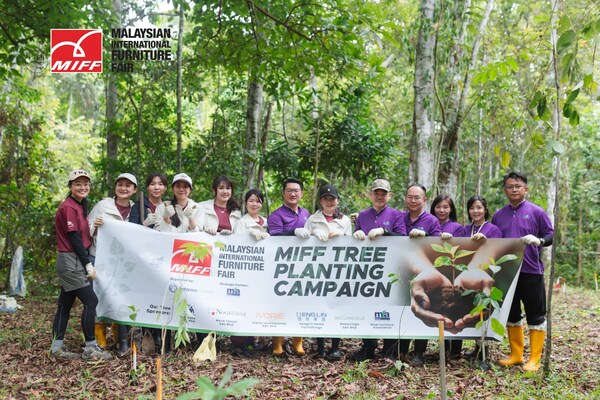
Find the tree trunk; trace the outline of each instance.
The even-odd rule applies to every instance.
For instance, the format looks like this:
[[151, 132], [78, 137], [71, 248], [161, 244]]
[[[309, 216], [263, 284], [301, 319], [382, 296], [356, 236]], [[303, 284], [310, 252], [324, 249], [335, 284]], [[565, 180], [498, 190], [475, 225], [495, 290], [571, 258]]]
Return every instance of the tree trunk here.
[[[467, 114], [466, 103], [466, 99], [469, 94], [472, 80], [479, 54], [482, 38], [485, 33], [494, 4], [494, 0], [488, 0], [483, 17], [480, 22], [477, 35], [474, 40], [467, 70], [460, 76], [461, 72], [457, 72], [456, 76], [451, 78], [454, 81], [463, 81], [463, 85], [458, 84], [454, 85], [454, 90], [451, 95], [449, 103], [448, 116], [446, 120], [446, 125], [442, 129], [445, 134], [441, 142], [441, 157], [437, 181], [439, 185], [440, 192], [448, 194], [453, 197], [456, 194], [458, 181], [457, 174], [460, 159], [457, 155], [461, 126], [463, 121]], [[464, 14], [468, 16], [469, 12]]]
[[[107, 183], [112, 182], [114, 177], [116, 177], [116, 165], [118, 157], [118, 142], [119, 136], [115, 129], [117, 118], [117, 111], [118, 93], [115, 73], [108, 72], [108, 80], [106, 98], [106, 124], [107, 128], [106, 135], [106, 174], [105, 178]], [[112, 0], [112, 4], [115, 15], [120, 21], [122, 13], [122, 5], [121, 0]], [[109, 186], [109, 195], [115, 190]]]
[[421, 0], [420, 23], [415, 59], [414, 103], [413, 124], [413, 147], [411, 156], [410, 179], [415, 182], [419, 182], [427, 187], [431, 185], [433, 178], [434, 151], [432, 145], [435, 132], [434, 121], [434, 45], [433, 20], [435, 0]]
[[248, 91], [246, 117], [245, 144], [245, 160], [243, 174], [245, 178], [245, 188], [252, 188], [257, 186], [258, 166], [258, 145], [260, 136], [260, 127], [263, 103], [263, 91], [262, 86], [258, 81], [256, 76], [253, 76], [248, 84]]
[[[267, 104], [267, 107], [261, 139], [259, 144], [260, 148], [260, 157], [263, 158], [266, 151], [271, 123], [272, 115], [273, 102], [272, 101]], [[258, 176], [257, 186], [262, 184], [264, 181], [264, 168], [263, 163], [259, 163]], [[263, 184], [263, 191], [267, 191]]]
[[183, 42], [184, 14], [183, 7], [180, 3], [179, 10], [179, 27], [178, 36], [177, 59], [177, 78], [176, 86], [177, 108], [176, 115], [177, 113], [177, 165], [176, 167], [177, 173], [181, 172], [182, 164], [182, 50]]

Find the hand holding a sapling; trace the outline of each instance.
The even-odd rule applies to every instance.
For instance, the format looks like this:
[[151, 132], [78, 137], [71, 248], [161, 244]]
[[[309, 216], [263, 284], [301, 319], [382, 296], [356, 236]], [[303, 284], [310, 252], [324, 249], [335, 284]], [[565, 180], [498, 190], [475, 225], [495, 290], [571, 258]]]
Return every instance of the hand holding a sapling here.
[[[455, 280], [454, 284], [461, 287], [466, 290], [481, 291], [488, 296], [489, 296], [494, 285], [494, 279], [486, 272], [478, 268], [474, 268], [460, 273]], [[481, 319], [479, 314], [472, 315], [467, 313], [466, 315], [454, 322], [454, 326], [460, 333], [464, 328], [473, 326]]]
[[434, 268], [427, 268], [416, 275], [411, 284], [411, 309], [415, 315], [423, 321], [427, 326], [434, 327], [438, 326], [438, 321], [444, 321], [444, 328], [452, 333], [454, 329], [454, 323], [448, 318], [438, 313], [430, 311], [431, 303], [429, 293], [444, 286], [451, 286], [450, 280]]

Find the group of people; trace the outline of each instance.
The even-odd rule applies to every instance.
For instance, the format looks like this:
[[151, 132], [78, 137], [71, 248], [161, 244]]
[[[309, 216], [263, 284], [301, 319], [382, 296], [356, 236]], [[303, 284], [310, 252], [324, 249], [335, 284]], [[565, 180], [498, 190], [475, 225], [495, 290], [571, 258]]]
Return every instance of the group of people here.
[[[426, 188], [419, 184], [410, 184], [405, 192], [405, 212], [388, 206], [392, 196], [391, 184], [385, 179], [375, 179], [369, 188], [370, 207], [350, 217], [340, 212], [338, 188], [328, 184], [318, 190], [319, 210], [312, 215], [300, 205], [304, 190], [303, 183], [299, 179], [289, 178], [282, 183], [283, 204], [266, 219], [260, 215], [265, 196], [257, 189], [249, 189], [244, 196], [245, 215], [233, 197], [234, 184], [227, 176], [218, 176], [212, 181], [213, 199], [198, 203], [189, 198], [193, 187], [191, 178], [186, 173], [178, 173], [172, 180], [173, 199], [162, 201], [167, 187], [167, 176], [159, 173], [151, 174], [146, 181], [147, 197], [134, 205], [132, 198], [137, 189], [137, 179], [129, 173], [118, 175], [115, 184], [115, 197], [100, 201], [88, 215], [90, 178], [85, 170], [75, 170], [68, 175], [70, 193], [57, 212], [55, 221], [58, 244], [57, 271], [62, 286], [53, 327], [53, 342], [51, 351], [55, 356], [70, 359], [79, 357], [78, 353], [71, 352], [63, 343], [66, 325], [74, 299], [79, 297], [84, 305], [82, 323], [86, 344], [82, 355], [83, 359], [103, 359], [112, 357], [106, 350], [106, 329], [101, 322], [96, 322], [95, 306], [98, 300], [93, 291], [94, 267], [94, 238], [105, 217], [141, 224], [162, 232], [206, 232], [212, 235], [249, 234], [258, 241], [273, 235], [286, 235], [307, 238], [313, 235], [323, 242], [339, 235], [352, 236], [359, 240], [374, 240], [380, 236], [407, 236], [413, 239], [428, 236], [438, 236], [443, 240], [459, 237], [469, 237], [477, 241], [493, 238], [520, 238], [526, 246], [522, 266], [508, 320], [508, 334], [511, 351], [509, 358], [500, 361], [501, 365], [510, 366], [524, 363], [524, 331], [521, 308], [523, 304], [529, 328], [531, 353], [529, 360], [523, 368], [529, 371], [538, 371], [545, 335], [545, 293], [541, 247], [552, 245], [553, 229], [550, 221], [543, 209], [526, 200], [528, 189], [526, 175], [511, 171], [503, 180], [504, 193], [510, 203], [495, 213], [489, 222], [490, 213], [485, 197], [473, 196], [467, 202], [469, 223], [464, 226], [457, 222], [456, 206], [449, 196], [441, 195], [433, 199], [429, 213], [425, 208], [428, 201]], [[409, 352], [410, 339], [384, 339], [382, 352], [386, 357], [396, 358]], [[319, 338], [317, 342], [317, 356], [340, 361], [340, 338], [332, 338], [330, 350], [325, 350], [325, 339]], [[359, 361], [373, 358], [378, 345], [377, 339], [363, 339], [361, 349], [348, 357], [352, 360]], [[128, 352], [127, 327], [113, 324], [113, 334], [118, 338], [117, 356]], [[427, 299], [426, 289], [416, 279], [412, 287], [413, 311], [426, 313], [414, 298]], [[412, 363], [423, 366], [427, 340], [414, 340]], [[231, 337], [232, 345], [242, 354], [254, 343], [255, 337]], [[284, 337], [272, 337], [272, 351], [275, 356], [284, 354]], [[298, 355], [305, 355], [302, 337], [293, 337], [291, 350]], [[462, 342], [454, 339], [450, 346], [452, 355], [461, 355]], [[154, 331], [155, 341], [161, 337]]]

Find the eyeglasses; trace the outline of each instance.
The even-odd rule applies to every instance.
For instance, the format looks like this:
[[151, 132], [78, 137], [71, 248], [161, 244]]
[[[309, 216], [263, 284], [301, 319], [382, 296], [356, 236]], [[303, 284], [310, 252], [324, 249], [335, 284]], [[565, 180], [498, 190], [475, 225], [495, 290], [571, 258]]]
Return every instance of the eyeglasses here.
[[406, 196], [406, 199], [410, 201], [412, 200], [417, 201], [421, 200], [423, 198], [420, 196]]
[[74, 183], [71, 185], [77, 188], [86, 188], [90, 187], [90, 184], [88, 183]]
[[299, 189], [285, 189], [285, 193], [290, 194], [297, 194], [301, 193], [301, 190]]
[[512, 185], [508, 186], [505, 186], [505, 189], [510, 191], [515, 190], [519, 190], [525, 187], [524, 185]]

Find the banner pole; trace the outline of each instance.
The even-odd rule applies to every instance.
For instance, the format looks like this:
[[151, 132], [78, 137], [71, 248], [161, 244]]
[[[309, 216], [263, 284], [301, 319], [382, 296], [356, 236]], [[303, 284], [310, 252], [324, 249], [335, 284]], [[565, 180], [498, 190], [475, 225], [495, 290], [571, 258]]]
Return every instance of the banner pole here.
[[445, 356], [444, 333], [444, 321], [438, 321], [439, 335], [439, 349], [440, 357], [439, 355], [440, 371], [440, 383], [441, 399], [446, 400], [446, 381], [445, 360]]

